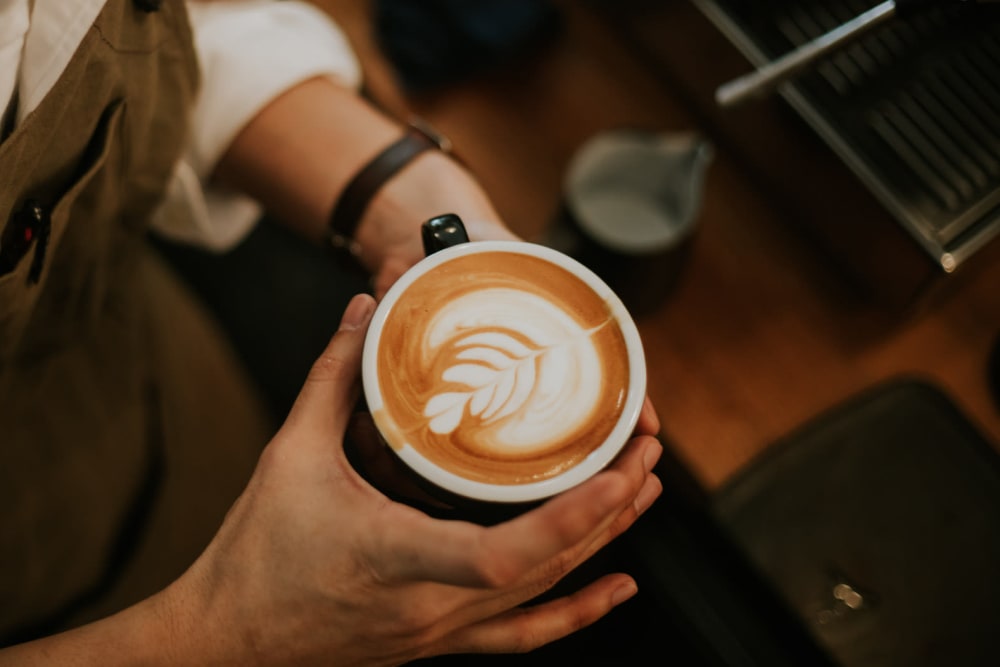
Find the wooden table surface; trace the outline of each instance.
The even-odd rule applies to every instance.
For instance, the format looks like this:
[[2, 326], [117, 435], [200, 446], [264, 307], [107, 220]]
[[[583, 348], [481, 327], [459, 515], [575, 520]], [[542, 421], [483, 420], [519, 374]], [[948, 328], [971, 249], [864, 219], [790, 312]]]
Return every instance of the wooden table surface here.
[[[601, 130], [626, 125], [672, 132], [700, 131], [716, 144], [715, 157], [708, 174], [697, 236], [678, 287], [658, 311], [638, 321], [647, 350], [650, 392], [663, 422], [666, 438], [705, 486], [716, 487], [770, 444], [829, 407], [878, 382], [905, 374], [929, 379], [944, 390], [993, 443], [1000, 443], [1000, 409], [988, 393], [986, 366], [990, 346], [1000, 332], [1000, 265], [992, 261], [915, 311], [897, 312], [875, 304], [852, 288], [819, 248], [797, 231], [795, 216], [759, 179], [683, 90], [670, 87], [637, 56], [632, 46], [590, 3], [561, 2], [563, 29], [540, 48], [507, 65], [428, 95], [404, 96], [372, 35], [370, 4], [353, 0], [314, 0], [341, 24], [359, 54], [372, 96], [399, 118], [416, 111], [450, 136], [511, 227], [527, 239], [536, 238], [554, 218], [559, 206], [562, 180], [569, 159], [584, 140]], [[680, 68], [697, 68], [706, 59], [683, 41], [683, 25], [675, 33]]]

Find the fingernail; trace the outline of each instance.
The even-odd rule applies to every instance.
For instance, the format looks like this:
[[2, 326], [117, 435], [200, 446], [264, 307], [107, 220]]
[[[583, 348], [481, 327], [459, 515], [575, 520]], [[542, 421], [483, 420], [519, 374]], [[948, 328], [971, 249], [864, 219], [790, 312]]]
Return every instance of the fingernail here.
[[658, 444], [654, 445], [649, 445], [644, 453], [643, 463], [646, 471], [648, 472], [652, 471], [659, 459], [662, 453], [662, 445]]
[[618, 588], [613, 592], [611, 600], [613, 605], [616, 606], [624, 602], [634, 596], [637, 592], [637, 584], [633, 581], [629, 581]]
[[661, 424], [659, 417], [650, 397], [646, 395], [644, 409], [650, 411], [654, 419], [656, 426], [656, 430], [659, 431]]
[[365, 324], [369, 319], [374, 308], [374, 302], [368, 295], [360, 294], [352, 298], [345, 311], [342, 317], [339, 330], [354, 330]]

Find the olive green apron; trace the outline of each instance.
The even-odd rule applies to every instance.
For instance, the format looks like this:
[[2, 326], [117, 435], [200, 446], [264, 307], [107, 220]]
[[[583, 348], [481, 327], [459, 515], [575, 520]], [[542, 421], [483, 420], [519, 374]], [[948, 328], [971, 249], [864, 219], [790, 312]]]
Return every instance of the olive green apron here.
[[149, 249], [145, 236], [150, 213], [160, 200], [184, 142], [189, 108], [196, 93], [197, 66], [182, 0], [166, 0], [157, 12], [148, 0], [109, 0], [52, 92], [0, 145], [0, 442], [0, 641], [20, 640], [105, 615], [158, 590], [178, 576], [204, 548], [249, 477], [270, 428], [260, 403], [218, 330]]

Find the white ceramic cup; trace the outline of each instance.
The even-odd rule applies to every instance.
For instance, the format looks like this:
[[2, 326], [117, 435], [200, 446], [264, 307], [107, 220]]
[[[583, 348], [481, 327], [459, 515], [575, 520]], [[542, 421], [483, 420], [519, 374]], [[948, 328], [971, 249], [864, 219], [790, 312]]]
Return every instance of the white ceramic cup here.
[[[406, 272], [392, 287], [379, 304], [373, 316], [364, 346], [362, 372], [365, 400], [379, 434], [406, 466], [424, 480], [451, 496], [490, 503], [532, 503], [563, 492], [587, 480], [610, 464], [632, 435], [646, 396], [646, 368], [643, 347], [637, 328], [622, 302], [596, 274], [569, 256], [544, 246], [527, 242], [482, 241], [460, 243], [434, 251]], [[386, 403], [379, 377], [380, 356], [379, 352], [383, 329], [393, 310], [413, 297], [410, 287], [421, 277], [456, 259], [495, 251], [502, 251], [540, 259], [564, 269], [584, 283], [606, 306], [624, 340], [624, 357], [619, 362], [628, 366], [627, 386], [619, 388], [624, 397], [622, 410], [606, 438], [579, 462], [547, 479], [522, 483], [498, 483], [469, 479], [437, 464], [408, 442], [386, 413]], [[488, 308], [489, 300], [477, 299], [476, 309]], [[509, 309], [502, 317], [511, 317]]]

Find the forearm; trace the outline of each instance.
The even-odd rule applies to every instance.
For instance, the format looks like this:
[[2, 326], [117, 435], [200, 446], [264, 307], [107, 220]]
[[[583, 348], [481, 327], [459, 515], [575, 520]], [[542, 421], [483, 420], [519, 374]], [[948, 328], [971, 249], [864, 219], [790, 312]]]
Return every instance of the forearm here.
[[[325, 78], [314, 78], [289, 89], [260, 111], [236, 137], [218, 164], [214, 177], [223, 184], [245, 191], [260, 201], [266, 209], [312, 240], [321, 239], [336, 201], [350, 179], [375, 156], [404, 133], [401, 124], [381, 113], [354, 91]], [[439, 151], [427, 151], [416, 158], [377, 192], [360, 223], [356, 239], [362, 249], [362, 261], [371, 269], [378, 269], [383, 258], [381, 252], [392, 234], [411, 233], [418, 238], [420, 223], [429, 217], [454, 211], [474, 226], [477, 219], [498, 222], [498, 216], [483, 191], [463, 167]]]
[[0, 667], [16, 666], [105, 667], [145, 666], [196, 667], [212, 664], [254, 664], [258, 658], [232, 612], [231, 598], [224, 595], [204, 567], [204, 558], [198, 561], [181, 577], [163, 590], [111, 616], [70, 630], [0, 650]]
[[119, 665], [176, 665], [182, 642], [178, 642], [177, 631], [180, 622], [171, 598], [163, 594], [158, 594], [112, 616], [65, 632], [15, 646], [0, 651], [0, 666], [58, 665], [67, 667], [89, 665], [112, 667]]

